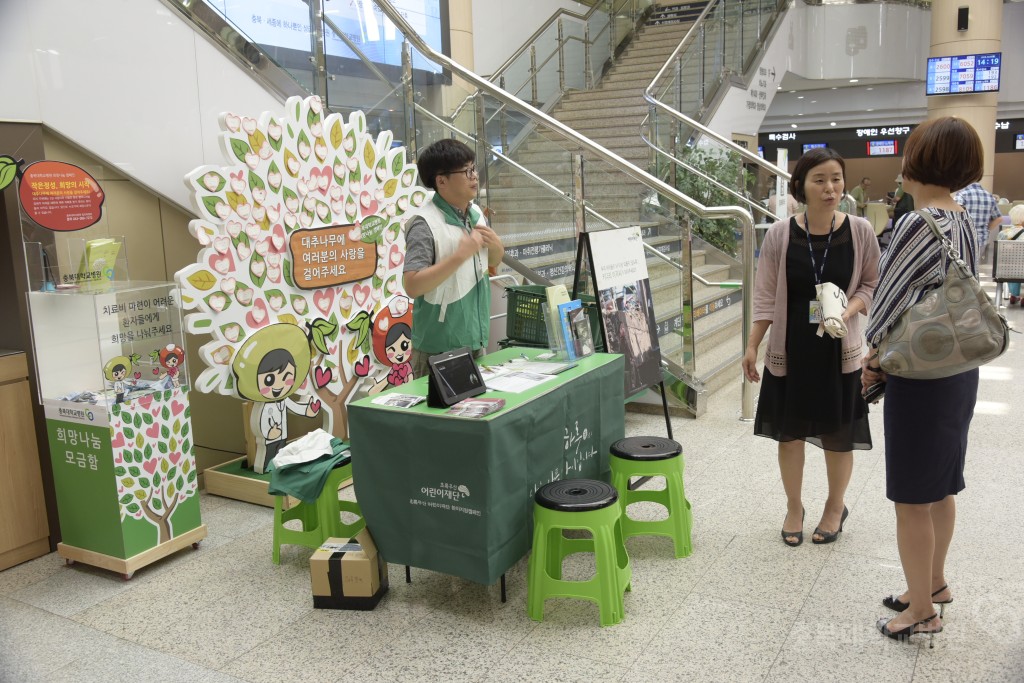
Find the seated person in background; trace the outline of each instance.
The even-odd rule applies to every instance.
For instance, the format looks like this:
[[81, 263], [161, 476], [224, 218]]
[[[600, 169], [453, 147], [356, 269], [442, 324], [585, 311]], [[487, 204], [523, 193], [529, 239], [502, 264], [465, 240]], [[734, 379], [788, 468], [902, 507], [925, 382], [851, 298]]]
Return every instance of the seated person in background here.
[[[1009, 211], [1009, 215], [1012, 225], [1007, 227], [1000, 231], [998, 239], [1003, 240], [1024, 240], [1024, 205], [1016, 205]], [[1021, 283], [1015, 282], [1006, 284], [1010, 294], [1009, 305], [1015, 305], [1019, 302], [1024, 308], [1024, 301], [1020, 297]]]
[[850, 194], [856, 200], [856, 215], [861, 216], [865, 216], [866, 210], [866, 205], [869, 200], [868, 190], [871, 184], [871, 179], [868, 177], [863, 177], [859, 185], [853, 188]]
[[425, 148], [418, 157], [417, 166], [421, 183], [434, 191], [428, 202], [414, 212], [406, 224], [406, 260], [404, 268], [404, 286], [409, 297], [414, 298], [412, 334], [412, 366], [413, 378], [427, 375], [429, 356], [465, 346], [473, 350], [477, 357], [483, 354], [488, 342], [490, 322], [490, 291], [488, 274], [498, 266], [504, 255], [503, 245], [498, 235], [487, 225], [483, 211], [472, 202], [477, 195], [478, 183], [474, 151], [462, 142], [450, 139], [442, 139]]

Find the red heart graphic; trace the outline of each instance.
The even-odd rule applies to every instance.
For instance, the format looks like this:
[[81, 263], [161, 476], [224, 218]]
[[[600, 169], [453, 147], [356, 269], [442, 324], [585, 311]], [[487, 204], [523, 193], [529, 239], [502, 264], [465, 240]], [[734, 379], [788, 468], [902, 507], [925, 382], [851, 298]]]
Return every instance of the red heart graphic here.
[[174, 400], [171, 405], [171, 409], [172, 415], [176, 416], [184, 410], [185, 406], [184, 404]]
[[148, 473], [152, 475], [156, 469], [157, 465], [157, 460], [155, 458], [143, 463], [143, 469]]
[[123, 447], [125, 444], [125, 438], [123, 433], [118, 433], [111, 443], [112, 447], [116, 449]]
[[319, 366], [315, 368], [314, 379], [317, 388], [322, 388], [326, 386], [331, 382], [333, 375], [332, 369], [330, 368], [324, 369]]
[[153, 398], [152, 394], [148, 394], [136, 400], [137, 405], [141, 406], [144, 410], [148, 410], [152, 402]]
[[246, 316], [246, 321], [251, 329], [257, 329], [269, 323], [269, 316], [267, 312], [267, 307], [265, 303], [262, 299], [257, 299], [254, 304], [253, 308]]
[[140, 379], [142, 377], [142, 373], [138, 371], [137, 370], [134, 374], [134, 378], [136, 379]]
[[160, 423], [155, 423], [146, 430], [147, 437], [148, 436], [151, 438], [157, 438], [160, 433]]
[[370, 369], [370, 360], [369, 356], [365, 356], [362, 360], [356, 363], [354, 370], [356, 375], [360, 377], [365, 377], [369, 375]]
[[311, 399], [309, 403], [309, 409], [314, 413], [318, 413], [321, 407], [321, 402], [315, 399]]
[[334, 300], [335, 292], [334, 288], [324, 290], [316, 291], [313, 294], [314, 305], [326, 316], [330, 310]]
[[[152, 371], [153, 375], [158, 375], [159, 373], [159, 369], [155, 367]], [[141, 377], [141, 373], [136, 371], [135, 375], [136, 379], [140, 378]]]
[[390, 267], [398, 267], [404, 260], [404, 255], [401, 248], [396, 244], [392, 244], [389, 253], [389, 263]]
[[372, 289], [367, 285], [363, 285], [356, 283], [353, 288], [353, 294], [357, 305], [361, 308], [366, 302]]
[[155, 407], [157, 408], [154, 408], [150, 411], [153, 417], [157, 417], [160, 413], [161, 411], [159, 407]]
[[181, 458], [182, 454], [179, 452], [174, 452], [170, 454], [169, 458], [172, 464], [176, 465]]

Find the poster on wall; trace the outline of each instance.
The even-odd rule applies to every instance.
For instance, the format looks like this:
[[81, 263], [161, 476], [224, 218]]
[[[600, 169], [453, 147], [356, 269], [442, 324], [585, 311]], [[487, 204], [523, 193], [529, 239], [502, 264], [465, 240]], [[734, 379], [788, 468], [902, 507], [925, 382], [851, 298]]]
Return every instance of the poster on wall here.
[[19, 198], [22, 208], [32, 221], [46, 229], [59, 232], [77, 231], [94, 225], [101, 219], [103, 203], [105, 196], [97, 181], [88, 172], [75, 165], [58, 161], [36, 161], [20, 171], [20, 162], [7, 154], [0, 157], [0, 191], [17, 178], [19, 182]]
[[625, 355], [625, 394], [629, 396], [661, 382], [661, 357], [651, 291], [640, 227], [630, 227], [581, 234], [581, 249], [586, 248], [589, 254], [607, 351]]
[[195, 389], [239, 397], [256, 403], [249, 425], [256, 444], [254, 469], [262, 474], [288, 439], [287, 413], [323, 418], [325, 429], [343, 440], [348, 435], [347, 403], [358, 390], [373, 393], [410, 381], [411, 303], [402, 286], [402, 269], [405, 259], [403, 224], [427, 198], [427, 191], [415, 184], [416, 167], [406, 159], [405, 148], [392, 146], [392, 132], [370, 133], [363, 112], [355, 111], [345, 121], [340, 114], [328, 114], [318, 97], [292, 97], [281, 112], [265, 112], [257, 118], [231, 113], [221, 115], [221, 141], [229, 166], [201, 166], [185, 176], [199, 218], [188, 226], [201, 247], [196, 262], [176, 273], [188, 331], [213, 337], [199, 349], [206, 367], [195, 382]]

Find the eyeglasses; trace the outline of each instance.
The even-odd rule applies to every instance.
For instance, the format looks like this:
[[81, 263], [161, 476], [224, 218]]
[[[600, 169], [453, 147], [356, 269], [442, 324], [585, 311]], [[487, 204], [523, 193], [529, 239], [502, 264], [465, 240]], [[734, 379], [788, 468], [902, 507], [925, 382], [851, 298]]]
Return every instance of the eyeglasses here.
[[443, 175], [465, 174], [468, 179], [472, 179], [477, 177], [477, 170], [475, 166], [470, 166], [464, 169], [461, 169], [444, 173]]

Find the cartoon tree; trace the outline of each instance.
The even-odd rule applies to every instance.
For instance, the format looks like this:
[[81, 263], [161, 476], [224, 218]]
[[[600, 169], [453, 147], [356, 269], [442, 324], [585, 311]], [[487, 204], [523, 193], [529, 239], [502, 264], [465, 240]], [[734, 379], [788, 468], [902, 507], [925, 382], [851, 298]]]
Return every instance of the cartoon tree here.
[[[198, 390], [238, 396], [231, 362], [245, 339], [258, 329], [273, 323], [291, 323], [304, 329], [314, 346], [314, 363], [298, 394], [318, 397], [327, 408], [332, 432], [342, 438], [347, 438], [347, 401], [361, 380], [382, 370], [371, 353], [370, 320], [392, 297], [403, 296], [401, 269], [404, 259], [404, 237], [401, 228], [410, 211], [425, 202], [426, 191], [415, 185], [416, 167], [406, 161], [404, 147], [392, 148], [392, 134], [387, 130], [375, 138], [368, 132], [363, 112], [353, 112], [346, 123], [339, 114], [324, 115], [319, 97], [288, 99], [283, 116], [264, 112], [258, 120], [229, 113], [221, 116], [222, 144], [231, 166], [202, 166], [185, 177], [201, 219], [191, 221], [189, 230], [202, 246], [196, 262], [175, 274], [181, 293], [188, 331], [213, 336], [199, 351], [206, 367], [193, 386]], [[330, 272], [331, 284], [310, 289], [301, 279], [309, 257], [297, 264], [296, 244], [328, 226], [342, 226], [343, 243], [333, 252], [335, 272], [349, 259], [377, 258], [371, 274], [356, 280], [346, 279], [346, 273]]]
[[171, 518], [178, 505], [197, 493], [197, 475], [191, 455], [189, 407], [176, 399], [177, 391], [166, 391], [141, 397], [128, 404], [111, 405], [112, 420], [110, 428], [118, 490], [121, 521], [128, 517], [140, 520], [145, 519], [157, 528], [159, 544], [174, 538]]

